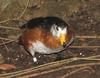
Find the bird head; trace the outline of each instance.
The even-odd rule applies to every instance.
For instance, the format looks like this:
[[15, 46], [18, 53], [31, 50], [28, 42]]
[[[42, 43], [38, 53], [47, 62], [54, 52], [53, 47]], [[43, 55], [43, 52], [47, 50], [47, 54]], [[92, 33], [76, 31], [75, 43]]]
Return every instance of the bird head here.
[[60, 40], [61, 45], [64, 45], [68, 40], [68, 27], [65, 25], [59, 26], [55, 24], [53, 24], [51, 28], [51, 31], [52, 35]]

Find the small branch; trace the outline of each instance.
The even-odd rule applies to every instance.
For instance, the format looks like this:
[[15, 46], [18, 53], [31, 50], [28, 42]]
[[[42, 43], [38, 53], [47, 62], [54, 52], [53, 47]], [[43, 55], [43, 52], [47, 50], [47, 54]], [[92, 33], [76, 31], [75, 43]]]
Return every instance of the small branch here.
[[7, 52], [8, 53], [9, 53], [9, 49], [8, 48], [4, 41], [2, 39], [2, 41]]
[[11, 39], [0, 37], [0, 39], [4, 40], [8, 40], [12, 41], [12, 39]]
[[71, 46], [68, 48], [92, 48], [90, 49], [96, 48], [100, 48], [100, 46]]
[[15, 30], [20, 30], [20, 28], [9, 27], [5, 26], [0, 26], [0, 28], [8, 29]]
[[100, 39], [100, 35], [96, 36], [75, 36], [75, 38], [90, 38], [95, 39], [93, 38], [97, 39]]
[[100, 59], [94, 58], [77, 58], [80, 60], [84, 60], [95, 61], [100, 61]]
[[4, 43], [1, 43], [0, 46], [2, 46], [6, 44], [13, 43], [11, 42], [16, 42], [18, 40], [11, 40]]
[[7, 4], [5, 4], [1, 10], [0, 15], [1, 15], [8, 6], [10, 3], [8, 1]]
[[14, 20], [19, 19], [23, 16], [26, 11], [29, 4], [29, 1], [31, 0], [27, 0], [26, 6], [20, 16]]
[[93, 55], [95, 56], [86, 57], [90, 59], [92, 58], [92, 59], [96, 58], [100, 58], [100, 55]]
[[93, 71], [91, 72], [95, 72], [88, 66], [83, 66], [85, 67], [81, 67], [73, 71], [62, 76], [59, 78], [66, 78], [73, 74], [75, 74], [77, 72], [82, 71], [86, 69], [89, 69]]
[[10, 21], [12, 19], [5, 19], [7, 20], [0, 21], [0, 24], [3, 23]]

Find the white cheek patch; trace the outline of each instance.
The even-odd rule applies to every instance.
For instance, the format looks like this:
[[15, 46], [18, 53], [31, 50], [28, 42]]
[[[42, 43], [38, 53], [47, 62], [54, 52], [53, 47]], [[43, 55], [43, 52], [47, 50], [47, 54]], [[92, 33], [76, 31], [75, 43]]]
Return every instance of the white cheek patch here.
[[67, 33], [67, 29], [66, 28], [61, 32], [64, 34], [66, 34]]
[[67, 32], [67, 27], [64, 28], [58, 27], [58, 29], [56, 29], [57, 25], [54, 24], [51, 28], [50, 32], [51, 32], [54, 37], [58, 37], [59, 38], [61, 34], [66, 34]]
[[66, 34], [67, 33], [67, 29], [65, 28], [63, 29], [59, 28], [59, 35], [62, 34]]

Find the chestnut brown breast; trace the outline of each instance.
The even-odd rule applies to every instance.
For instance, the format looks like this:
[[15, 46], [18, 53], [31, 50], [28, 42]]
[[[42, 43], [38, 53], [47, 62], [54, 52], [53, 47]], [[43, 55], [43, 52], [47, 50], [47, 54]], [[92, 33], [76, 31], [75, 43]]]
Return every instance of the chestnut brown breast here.
[[60, 46], [61, 46], [59, 39], [52, 36], [50, 32], [47, 32], [42, 29], [43, 28], [35, 27], [37, 28], [26, 30], [28, 31], [25, 31], [21, 37], [21, 42], [23, 46], [24, 44], [24, 47], [28, 48], [29, 47], [33, 44], [31, 43], [35, 43], [37, 40], [40, 41], [45, 45], [50, 48], [56, 48]]

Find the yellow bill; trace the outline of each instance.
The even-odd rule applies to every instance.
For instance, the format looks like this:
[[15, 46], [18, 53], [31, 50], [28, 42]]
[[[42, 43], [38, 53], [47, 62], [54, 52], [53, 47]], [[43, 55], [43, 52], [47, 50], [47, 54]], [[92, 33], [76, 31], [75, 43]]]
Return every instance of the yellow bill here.
[[64, 44], [66, 41], [66, 35], [64, 34], [60, 34], [60, 39], [61, 45], [65, 45]]

